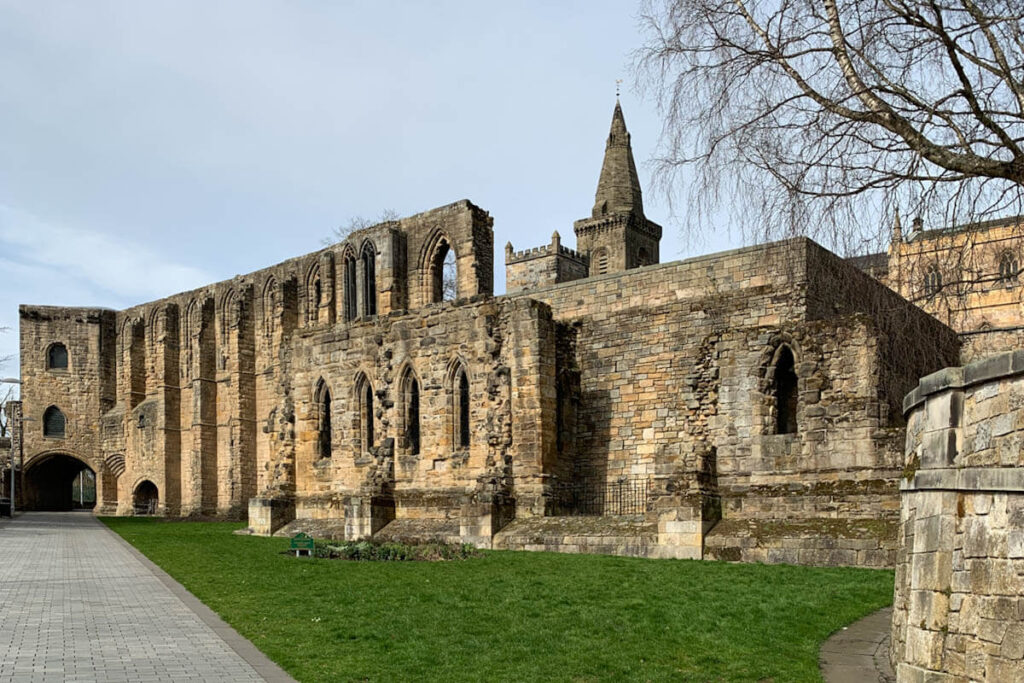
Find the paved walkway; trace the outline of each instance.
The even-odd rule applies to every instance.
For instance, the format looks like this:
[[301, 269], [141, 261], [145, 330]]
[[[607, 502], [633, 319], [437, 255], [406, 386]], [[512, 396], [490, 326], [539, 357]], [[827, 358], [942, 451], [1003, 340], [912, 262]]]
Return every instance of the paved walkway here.
[[891, 607], [882, 609], [836, 632], [823, 645], [820, 651], [819, 662], [822, 675], [826, 683], [891, 683], [895, 678], [888, 657], [892, 611]]
[[0, 524], [0, 680], [14, 683], [85, 682], [120, 683], [215, 681], [219, 683], [293, 680], [179, 585], [91, 515], [80, 513], [25, 513]]

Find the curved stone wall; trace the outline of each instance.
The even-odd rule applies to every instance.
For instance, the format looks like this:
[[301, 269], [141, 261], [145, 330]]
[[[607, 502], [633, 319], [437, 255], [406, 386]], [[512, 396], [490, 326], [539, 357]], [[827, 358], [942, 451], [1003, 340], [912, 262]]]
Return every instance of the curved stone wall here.
[[907, 418], [906, 471], [901, 487], [900, 553], [896, 573], [891, 655], [899, 681], [1024, 681], [1024, 448], [1024, 351], [1001, 354], [963, 367], [948, 368], [923, 378], [903, 403]]

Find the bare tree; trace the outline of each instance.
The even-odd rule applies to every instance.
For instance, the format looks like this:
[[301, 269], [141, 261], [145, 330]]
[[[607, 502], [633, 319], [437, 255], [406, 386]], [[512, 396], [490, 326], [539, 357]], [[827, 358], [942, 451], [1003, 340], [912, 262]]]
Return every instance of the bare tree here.
[[320, 241], [325, 247], [345, 240], [354, 232], [383, 223], [393, 222], [399, 220], [400, 216], [397, 212], [391, 209], [384, 209], [377, 220], [367, 219], [361, 216], [356, 216], [352, 217], [345, 223], [334, 228], [329, 236]]
[[884, 241], [897, 211], [923, 217], [929, 226], [971, 223], [983, 217], [1021, 213], [1024, 176], [1024, 5], [1018, 0], [996, 0], [979, 4], [970, 0], [646, 0], [640, 17], [646, 44], [635, 54], [638, 86], [656, 94], [664, 117], [662, 147], [655, 161], [657, 181], [673, 198], [685, 169], [693, 169], [697, 178], [689, 187], [690, 228], [724, 208], [746, 238], [758, 240], [805, 234], [843, 252], [861, 252]]

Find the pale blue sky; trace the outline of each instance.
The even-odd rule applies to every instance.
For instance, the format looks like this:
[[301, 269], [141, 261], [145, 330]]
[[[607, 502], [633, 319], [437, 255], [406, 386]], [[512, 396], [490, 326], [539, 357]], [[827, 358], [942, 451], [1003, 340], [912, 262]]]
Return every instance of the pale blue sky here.
[[[92, 305], [121, 308], [269, 265], [316, 249], [333, 228], [355, 216], [376, 217], [387, 208], [405, 216], [468, 197], [495, 217], [496, 291], [504, 290], [503, 245], [510, 239], [517, 249], [547, 243], [555, 229], [572, 246], [572, 221], [589, 215], [614, 102], [615, 79], [625, 78], [622, 101], [645, 189], [651, 185], [646, 163], [656, 148], [660, 126], [654, 102], [640, 99], [630, 88], [630, 52], [639, 45], [635, 3], [626, 1], [444, 2], [98, 1], [0, 0], [0, 325], [17, 326], [17, 304]], [[665, 226], [662, 261], [734, 246], [738, 236], [714, 235], [703, 243], [684, 242], [661, 197], [645, 192], [647, 215]], [[17, 352], [17, 335], [0, 335], [0, 356]], [[0, 370], [0, 376], [18, 374], [15, 362]]]

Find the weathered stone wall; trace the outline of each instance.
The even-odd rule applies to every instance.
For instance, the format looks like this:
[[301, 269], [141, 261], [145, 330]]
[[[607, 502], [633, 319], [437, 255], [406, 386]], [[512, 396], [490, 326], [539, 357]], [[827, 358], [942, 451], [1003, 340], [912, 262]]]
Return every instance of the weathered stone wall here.
[[[152, 482], [159, 492], [158, 511], [166, 514], [244, 516], [248, 500], [263, 490], [294, 495], [295, 479], [292, 441], [294, 406], [288, 393], [292, 337], [297, 330], [356, 325], [440, 299], [440, 262], [446, 250], [455, 250], [457, 296], [467, 299], [492, 294], [493, 238], [490, 216], [465, 200], [421, 214], [358, 231], [343, 242], [260, 271], [122, 311], [24, 306], [21, 315], [22, 372], [27, 415], [36, 421], [26, 443], [26, 462], [59, 452], [76, 458], [98, 472], [98, 510], [128, 514], [134, 509], [134, 494], [143, 482]], [[67, 434], [59, 440], [41, 437], [42, 414], [48, 405], [59, 405], [68, 417]], [[71, 356], [68, 371], [47, 370], [45, 352], [55, 341], [65, 344]]]
[[923, 378], [917, 388], [905, 398], [908, 421], [906, 448], [906, 477], [902, 486], [900, 551], [896, 577], [891, 656], [900, 681], [1024, 681], [1024, 448], [1024, 351], [999, 355], [961, 367], [948, 368]]
[[[566, 392], [560, 414], [573, 416], [575, 438], [561, 438], [563, 463], [552, 474], [605, 485], [629, 479], [652, 481], [653, 515], [676, 515], [688, 506], [703, 509], [700, 495], [721, 507], [719, 528], [706, 528], [709, 554], [730, 559], [886, 566], [894, 561], [902, 430], [901, 412], [889, 409], [916, 380], [919, 371], [957, 358], [957, 339], [949, 329], [900, 301], [896, 295], [812, 243], [796, 240], [533, 290], [528, 295], [550, 304], [555, 318], [571, 332], [578, 393]], [[798, 394], [795, 433], [773, 433], [777, 411], [772, 394], [772, 363], [782, 345], [794, 352]], [[897, 364], [892, 355], [897, 347], [915, 345], [922, 330], [932, 345], [932, 362]]]

